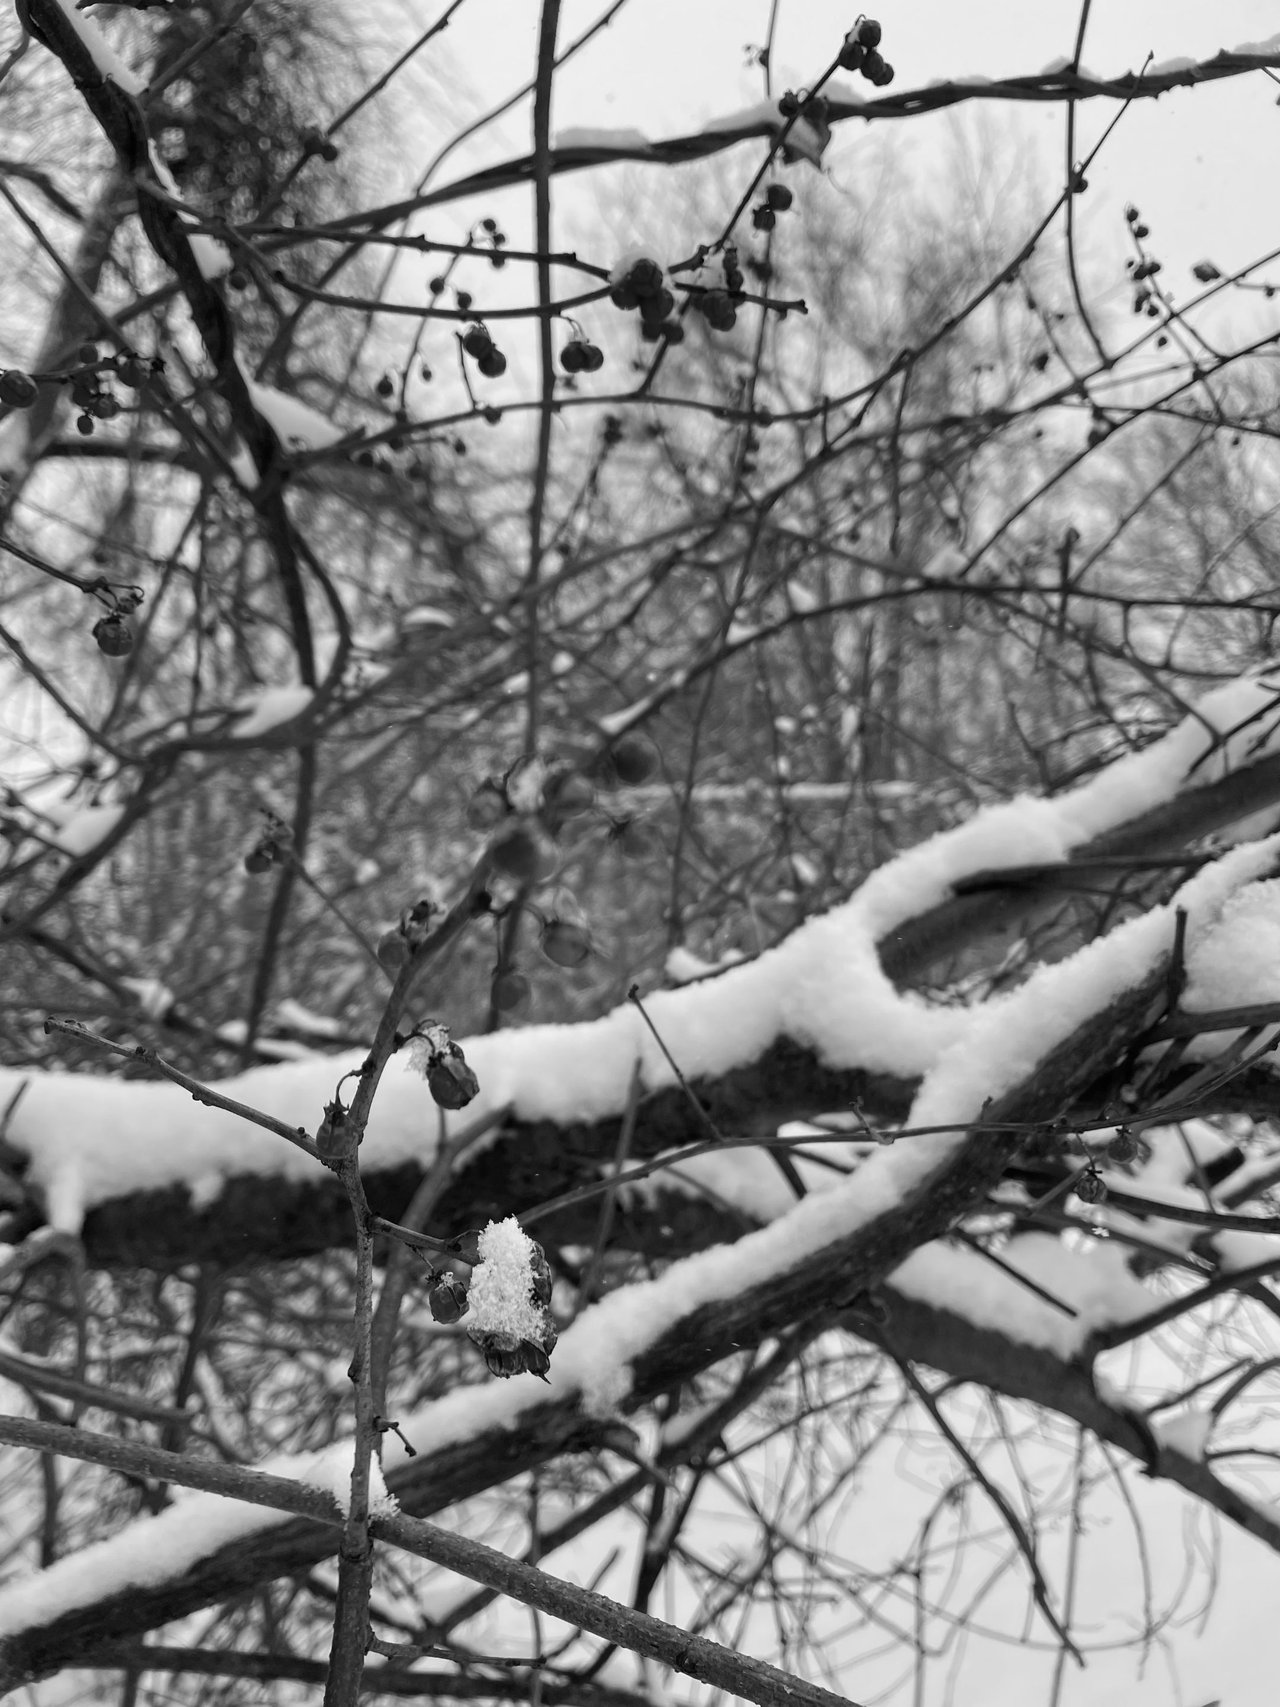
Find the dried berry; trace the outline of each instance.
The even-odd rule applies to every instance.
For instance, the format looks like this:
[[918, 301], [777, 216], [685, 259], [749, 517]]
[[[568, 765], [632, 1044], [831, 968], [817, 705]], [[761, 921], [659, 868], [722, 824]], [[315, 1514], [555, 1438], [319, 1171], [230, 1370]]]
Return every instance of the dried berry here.
[[858, 41], [866, 48], [871, 49], [878, 47], [882, 37], [882, 26], [877, 20], [863, 17], [856, 26], [853, 33]]
[[353, 1124], [349, 1121], [347, 1109], [336, 1100], [326, 1105], [324, 1115], [316, 1134], [316, 1147], [322, 1158], [332, 1161], [340, 1160], [355, 1153], [357, 1146], [357, 1135]]
[[595, 801], [595, 790], [590, 781], [580, 773], [571, 769], [551, 774], [545, 782], [543, 792], [543, 814], [551, 828], [558, 829], [563, 822], [590, 810]]
[[766, 193], [767, 204], [776, 212], [784, 212], [790, 209], [793, 203], [793, 194], [790, 188], [785, 185], [776, 183], [768, 186]]
[[23, 370], [11, 369], [0, 373], [0, 403], [15, 408], [28, 408], [34, 403], [38, 395], [38, 387], [34, 379]]
[[144, 387], [149, 377], [149, 371], [145, 363], [137, 355], [131, 354], [118, 359], [116, 368], [117, 376], [120, 382], [135, 390]]
[[1102, 1201], [1106, 1195], [1106, 1186], [1099, 1174], [1093, 1171], [1086, 1171], [1075, 1181], [1074, 1190], [1076, 1195], [1082, 1202], [1095, 1203]]
[[95, 343], [87, 342], [80, 345], [77, 352], [77, 358], [81, 364], [86, 365], [97, 362], [99, 358], [99, 352]]
[[657, 262], [645, 257], [634, 262], [626, 276], [625, 282], [640, 300], [655, 296], [663, 287], [663, 270]]
[[376, 383], [375, 390], [376, 394], [379, 398], [388, 399], [394, 394], [395, 388], [394, 382], [389, 374], [383, 374]]
[[428, 1287], [427, 1296], [428, 1308], [435, 1321], [449, 1325], [459, 1320], [468, 1307], [468, 1294], [466, 1284], [450, 1271], [439, 1271], [433, 1275]]
[[863, 64], [866, 50], [858, 39], [856, 31], [850, 31], [845, 37], [837, 57], [838, 64], [843, 69], [850, 71], [860, 70]]
[[259, 875], [269, 870], [274, 863], [274, 859], [265, 846], [259, 845], [252, 849], [245, 857], [243, 863], [245, 871], [251, 875]]
[[758, 206], [753, 210], [752, 223], [755, 229], [763, 231], [772, 231], [776, 224], [776, 216], [773, 210], [766, 206]]
[[675, 300], [671, 291], [663, 286], [652, 294], [641, 298], [640, 309], [642, 321], [649, 325], [657, 325], [666, 319], [674, 312]]
[[585, 369], [585, 351], [586, 347], [583, 341], [574, 338], [568, 342], [561, 351], [561, 363], [566, 373], [576, 373]]
[[511, 1012], [525, 1006], [532, 992], [529, 980], [522, 974], [511, 971], [498, 974], [493, 980], [491, 988], [491, 999], [494, 1008], [501, 1012]]
[[455, 1045], [435, 1056], [428, 1068], [426, 1076], [428, 1088], [433, 1099], [440, 1107], [451, 1110], [463, 1109], [478, 1095], [480, 1087], [477, 1077]]
[[93, 626], [93, 636], [100, 650], [111, 658], [124, 656], [131, 652], [134, 643], [132, 632], [127, 624], [119, 614], [114, 612], [101, 617]]
[[486, 832], [492, 830], [510, 814], [511, 808], [503, 789], [495, 783], [487, 781], [480, 786], [467, 803], [466, 812], [467, 823], [472, 829]]
[[555, 964], [568, 969], [579, 968], [591, 955], [591, 945], [588, 933], [581, 926], [552, 917], [544, 928], [541, 940], [541, 948], [546, 957]]
[[652, 742], [642, 735], [626, 735], [617, 740], [607, 751], [607, 761], [617, 781], [625, 786], [637, 786], [649, 780], [658, 767], [658, 753]]
[[547, 847], [528, 825], [518, 824], [497, 838], [490, 849], [490, 858], [495, 869], [505, 876], [519, 883], [534, 882], [547, 873], [551, 863]]
[[484, 326], [473, 325], [462, 336], [462, 345], [467, 354], [478, 360], [494, 349], [492, 337]]
[[477, 365], [480, 372], [486, 378], [499, 378], [507, 369], [507, 360], [504, 354], [496, 348], [491, 348], [479, 358]]
[[385, 970], [394, 975], [398, 972], [408, 959], [411, 951], [409, 945], [404, 936], [398, 929], [390, 929], [380, 937], [375, 949], [376, 957]]

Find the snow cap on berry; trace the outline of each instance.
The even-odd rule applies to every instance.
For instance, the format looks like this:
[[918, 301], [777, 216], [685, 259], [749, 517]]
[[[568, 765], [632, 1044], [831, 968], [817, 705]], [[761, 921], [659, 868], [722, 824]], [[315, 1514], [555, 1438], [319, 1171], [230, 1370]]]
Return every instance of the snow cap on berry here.
[[471, 1275], [468, 1293], [471, 1310], [470, 1329], [474, 1332], [538, 1341], [543, 1333], [546, 1317], [535, 1291], [535, 1260], [539, 1253], [533, 1241], [523, 1230], [514, 1216], [498, 1223], [491, 1221], [479, 1235], [479, 1264]]

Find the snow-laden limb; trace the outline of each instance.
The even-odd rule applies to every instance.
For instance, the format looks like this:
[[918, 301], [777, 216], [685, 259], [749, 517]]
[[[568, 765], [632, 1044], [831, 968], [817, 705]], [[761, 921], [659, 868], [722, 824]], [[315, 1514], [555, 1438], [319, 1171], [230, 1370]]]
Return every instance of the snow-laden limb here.
[[[1264, 759], [1277, 743], [1277, 684], [1263, 676], [1218, 689], [1164, 739], [1121, 759], [1078, 788], [1051, 799], [1027, 796], [982, 810], [966, 823], [911, 849], [873, 874], [848, 901], [803, 924], [777, 947], [716, 977], [646, 997], [649, 1025], [630, 1002], [591, 1022], [527, 1027], [463, 1041], [482, 1090], [465, 1119], [506, 1114], [517, 1123], [585, 1124], [622, 1115], [636, 1065], [648, 1095], [676, 1082], [660, 1036], [688, 1080], [713, 1081], [750, 1065], [783, 1040], [798, 1046], [826, 1067], [917, 1080], [972, 1029], [964, 1010], [934, 1007], [895, 988], [881, 964], [880, 949], [921, 916], [946, 903], [964, 878], [1012, 867], [1066, 862], [1074, 849], [1217, 777], [1231, 777]], [[194, 1103], [176, 1087], [98, 1076], [0, 1070], [0, 1107], [25, 1083], [27, 1088], [6, 1136], [29, 1160], [28, 1181], [42, 1193], [52, 1226], [79, 1232], [87, 1211], [135, 1192], [183, 1187], [196, 1205], [212, 1203], [235, 1176], [317, 1181], [321, 1164], [224, 1113]], [[394, 1059], [382, 1080], [362, 1151], [362, 1169], [374, 1173], [428, 1162], [439, 1130], [438, 1113], [417, 1078]], [[314, 1125], [340, 1076], [360, 1067], [360, 1052], [255, 1068], [215, 1085], [222, 1094], [294, 1125]]]
[[[964, 1037], [938, 1055], [915, 1100], [911, 1126], [934, 1129], [870, 1153], [855, 1173], [826, 1192], [805, 1197], [779, 1219], [736, 1241], [675, 1263], [656, 1280], [621, 1288], [576, 1318], [554, 1354], [549, 1387], [527, 1375], [455, 1391], [397, 1420], [414, 1458], [397, 1442], [387, 1441], [388, 1486], [409, 1510], [445, 1504], [461, 1490], [516, 1472], [566, 1444], [587, 1418], [638, 1403], [731, 1352], [878, 1287], [922, 1245], [934, 1240], [994, 1185], [1021, 1141], [1018, 1127], [1045, 1117], [1094, 1076], [1113, 1050], [1115, 1035], [1129, 1035], [1162, 1000], [1174, 937], [1175, 905], [1171, 904], [1121, 926], [1062, 963], [1042, 967], [1024, 986], [976, 1013]], [[63, 1657], [100, 1624], [107, 1600], [119, 1631], [138, 1630], [219, 1596], [228, 1544], [225, 1513], [210, 1518], [207, 1535], [188, 1504], [183, 1561], [172, 1576], [118, 1590], [125, 1564], [151, 1555], [146, 1534], [159, 1519], [139, 1520], [93, 1550], [91, 1571], [72, 1556], [25, 1583], [0, 1591], [0, 1622], [23, 1664], [50, 1650], [56, 1636], [32, 1636], [54, 1626]], [[1270, 869], [1280, 847], [1277, 839], [1235, 850], [1197, 875], [1176, 896], [1192, 945], [1219, 920], [1229, 896]], [[269, 1572], [279, 1574], [282, 1544], [271, 1543]], [[331, 1545], [310, 1534], [304, 1548]], [[1060, 1347], [1045, 1352], [1062, 1366]]]

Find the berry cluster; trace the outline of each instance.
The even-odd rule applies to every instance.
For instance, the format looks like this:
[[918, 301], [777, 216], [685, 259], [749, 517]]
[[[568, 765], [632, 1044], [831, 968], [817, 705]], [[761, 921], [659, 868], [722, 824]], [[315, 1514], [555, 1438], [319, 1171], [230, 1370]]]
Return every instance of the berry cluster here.
[[[497, 1314], [503, 1328], [482, 1320], [468, 1329], [468, 1336], [483, 1354], [489, 1373], [504, 1379], [526, 1371], [545, 1379], [550, 1367], [550, 1356], [558, 1340], [558, 1331], [550, 1313], [552, 1276], [543, 1246], [525, 1235], [529, 1247], [527, 1299], [499, 1299]], [[473, 1282], [478, 1296], [483, 1287], [476, 1275], [486, 1261], [502, 1260], [482, 1248], [482, 1239], [488, 1241], [505, 1230], [491, 1224], [483, 1235], [477, 1230], [466, 1232], [449, 1241], [444, 1251], [452, 1267], [435, 1269], [428, 1284], [427, 1303], [434, 1320], [446, 1324], [456, 1323], [471, 1307]]]
[[876, 87], [886, 86], [894, 80], [894, 68], [882, 56], [878, 50], [882, 35], [881, 23], [873, 19], [863, 17], [846, 36], [837, 58], [841, 69], [859, 72]]
[[493, 218], [487, 216], [481, 222], [482, 241], [488, 241], [490, 265], [496, 270], [500, 270], [505, 266], [506, 256], [502, 251], [507, 241], [506, 235], [501, 230]]
[[289, 826], [273, 814], [268, 814], [264, 829], [258, 840], [244, 859], [244, 870], [251, 875], [258, 875], [287, 860], [292, 842], [292, 832]]
[[775, 183], [767, 187], [765, 200], [753, 209], [752, 222], [755, 229], [763, 231], [771, 231], [775, 228], [777, 214], [789, 210], [793, 203], [793, 194], [787, 186]]
[[507, 370], [507, 359], [495, 344], [487, 328], [477, 323], [469, 328], [461, 340], [464, 350], [475, 360], [480, 373], [487, 378], [498, 378]]
[[563, 348], [560, 355], [562, 367], [566, 373], [573, 374], [580, 372], [597, 372], [604, 364], [604, 355], [602, 350], [589, 341], [579, 338], [573, 338]]
[[299, 143], [306, 157], [318, 156], [328, 163], [333, 163], [338, 159], [340, 151], [338, 145], [316, 127], [308, 127], [300, 134]]
[[132, 651], [134, 643], [133, 633], [126, 620], [143, 602], [143, 593], [139, 587], [114, 585], [101, 578], [91, 589], [96, 597], [106, 606], [106, 612], [93, 624], [92, 633], [99, 650], [109, 657], [124, 657]]
[[695, 305], [713, 331], [731, 331], [736, 323], [738, 305], [743, 301], [744, 276], [739, 264], [737, 249], [732, 245], [727, 245], [722, 253], [721, 264], [724, 280], [724, 289], [714, 287], [703, 290], [695, 299]]
[[674, 318], [675, 298], [665, 283], [662, 267], [648, 256], [641, 256], [633, 261], [616, 279], [610, 291], [610, 299], [615, 306], [625, 311], [636, 309], [640, 312], [642, 337], [650, 343], [664, 337], [670, 344], [683, 341], [684, 332], [680, 322]]
[[[1162, 269], [1162, 262], [1144, 254], [1137, 260], [1130, 259], [1126, 264], [1130, 279], [1135, 288], [1132, 307], [1133, 314], [1144, 314], [1149, 318], [1158, 318], [1160, 314], [1158, 298], [1146, 281], [1154, 278]], [[1141, 244], [1150, 234], [1148, 226], [1142, 222], [1137, 208], [1130, 204], [1125, 210], [1125, 217], [1135, 242]]]

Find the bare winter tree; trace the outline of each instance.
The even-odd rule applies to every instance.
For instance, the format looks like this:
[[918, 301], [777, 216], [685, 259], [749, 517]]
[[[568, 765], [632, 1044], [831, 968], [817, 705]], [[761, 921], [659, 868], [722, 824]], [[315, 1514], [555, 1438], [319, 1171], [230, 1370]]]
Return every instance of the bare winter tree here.
[[[1280, 70], [1280, 40], [1098, 79], [1080, 69], [1088, 7], [1062, 67], [1014, 80], [920, 85], [889, 25], [854, 17], [803, 89], [776, 89], [766, 39], [760, 105], [680, 137], [552, 128], [556, 80], [622, 5], [573, 40], [544, 0], [526, 89], [529, 151], [450, 175], [453, 156], [513, 104], [424, 143], [411, 115], [462, 0], [380, 36], [355, 9], [234, 0], [104, 7], [22, 0], [5, 66], [0, 200], [9, 255], [0, 423], [6, 720], [0, 1164], [3, 1191], [0, 1680], [57, 1700], [354, 1702], [361, 1693], [616, 1706], [713, 1690], [760, 1703], [824, 1703], [912, 1678], [917, 1702], [957, 1671], [974, 1631], [1042, 1645], [1053, 1699], [1093, 1645], [1154, 1645], [1210, 1571], [1169, 1590], [1148, 1571], [1131, 1470], [1177, 1486], [1188, 1507], [1280, 1550], [1274, 1495], [1280, 1078], [1280, 756], [1272, 243], [1230, 277], [1204, 261], [1185, 300], [1134, 205], [1124, 315], [1088, 301], [1074, 225], [1091, 162], [1073, 149], [1057, 193], [957, 166], [942, 208], [887, 146], [852, 188], [824, 166], [844, 124], [1027, 100], [1124, 113], [1174, 88]], [[1127, 1523], [1134, 1599], [1101, 1626], [1088, 1584], [1090, 1529]], [[588, 183], [627, 185], [587, 230]], [[868, 1485], [899, 1472], [902, 1497], [868, 1509]]]

